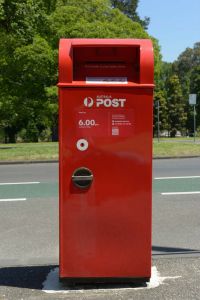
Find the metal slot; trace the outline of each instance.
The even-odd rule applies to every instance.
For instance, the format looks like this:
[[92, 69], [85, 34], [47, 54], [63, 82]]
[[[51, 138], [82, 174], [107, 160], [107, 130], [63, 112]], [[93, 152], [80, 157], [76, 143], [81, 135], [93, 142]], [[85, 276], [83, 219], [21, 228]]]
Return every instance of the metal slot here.
[[92, 183], [93, 179], [93, 175], [91, 171], [88, 168], [82, 167], [75, 170], [72, 176], [72, 181], [75, 186], [81, 189], [85, 189], [89, 188]]

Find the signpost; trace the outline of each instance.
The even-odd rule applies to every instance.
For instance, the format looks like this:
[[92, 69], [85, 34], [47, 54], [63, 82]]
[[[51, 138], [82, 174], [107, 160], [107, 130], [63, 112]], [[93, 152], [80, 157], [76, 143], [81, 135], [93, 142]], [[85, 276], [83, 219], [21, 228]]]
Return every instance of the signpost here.
[[193, 115], [194, 113], [194, 143], [195, 141], [196, 124], [196, 106], [195, 108], [196, 102], [196, 94], [190, 94], [189, 97], [189, 104], [192, 105], [193, 105], [194, 111]]

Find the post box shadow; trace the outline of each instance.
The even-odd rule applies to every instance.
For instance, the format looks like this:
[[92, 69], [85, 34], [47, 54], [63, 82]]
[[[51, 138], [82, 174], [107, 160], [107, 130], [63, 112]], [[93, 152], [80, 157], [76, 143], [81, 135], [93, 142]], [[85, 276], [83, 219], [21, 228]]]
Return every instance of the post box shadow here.
[[17, 267], [6, 267], [0, 268], [0, 286], [16, 287], [21, 288], [34, 289], [41, 290], [43, 286], [44, 285], [42, 285], [46, 278], [48, 274], [52, 269], [56, 267], [57, 266], [21, 266]]
[[136, 283], [98, 283], [92, 284], [91, 282], [89, 285], [89, 283], [72, 285], [63, 284], [63, 289], [69, 290], [73, 291], [72, 290], [109, 290], [122, 289], [120, 290], [131, 288], [131, 289], [138, 288], [145, 288], [147, 287], [147, 283], [139, 283], [140, 282]]
[[71, 284], [73, 283], [62, 282], [62, 289], [75, 290], [108, 290], [113, 289], [111, 290], [119, 289], [123, 289], [132, 288], [130, 289], [139, 288], [143, 288], [147, 287], [147, 283], [145, 282], [138, 281], [134, 282], [123, 282], [123, 280], [122, 280], [118, 282], [110, 282], [109, 280], [107, 283], [105, 279], [105, 282], [90, 282]]
[[178, 247], [174, 247], [158, 246], [152, 246], [152, 251], [155, 251], [159, 253], [153, 253], [153, 256], [164, 255], [187, 254], [199, 254], [200, 252], [200, 250], [198, 249], [182, 248]]
[[10, 267], [6, 267], [0, 268], [0, 286], [12, 287], [29, 289], [42, 290], [48, 293], [71, 291], [86, 290], [107, 289], [105, 290], [112, 289], [143, 288], [147, 287], [147, 283], [145, 282], [136, 281], [127, 283], [128, 282], [90, 282], [78, 283], [74, 284], [70, 282], [65, 281], [59, 282], [58, 273], [59, 267], [54, 265], [48, 266], [28, 266]]

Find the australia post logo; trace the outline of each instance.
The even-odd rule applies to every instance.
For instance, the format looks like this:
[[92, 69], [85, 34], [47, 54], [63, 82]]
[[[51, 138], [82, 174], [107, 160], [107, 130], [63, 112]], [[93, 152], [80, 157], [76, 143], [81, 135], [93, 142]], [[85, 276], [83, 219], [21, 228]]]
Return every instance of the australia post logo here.
[[112, 98], [112, 96], [102, 95], [98, 96], [95, 99], [91, 97], [86, 97], [83, 102], [84, 102], [84, 106], [89, 107], [87, 108], [93, 107], [97, 107], [95, 108], [102, 107], [120, 107], [124, 107], [125, 105], [126, 99], [124, 98]]
[[86, 97], [84, 100], [84, 105], [87, 107], [92, 107], [94, 105], [94, 101], [93, 98], [89, 97]]

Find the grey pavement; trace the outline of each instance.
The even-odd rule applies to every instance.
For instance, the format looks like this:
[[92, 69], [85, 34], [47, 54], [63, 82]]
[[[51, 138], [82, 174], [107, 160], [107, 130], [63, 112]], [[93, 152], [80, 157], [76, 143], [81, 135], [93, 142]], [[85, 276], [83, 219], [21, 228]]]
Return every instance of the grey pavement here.
[[101, 285], [77, 286], [74, 288], [65, 287], [65, 293], [45, 293], [42, 289], [42, 284], [50, 270], [54, 268], [54, 266], [24, 266], [5, 268], [0, 268], [0, 299], [81, 299], [125, 299], [129, 300], [138, 299], [164, 299], [187, 300], [200, 299], [200, 258], [173, 258], [157, 259], [152, 261], [154, 266], [155, 264], [161, 275], [161, 283], [158, 287], [147, 289], [149, 288], [138, 285]]

